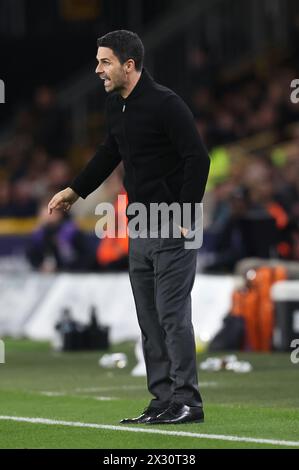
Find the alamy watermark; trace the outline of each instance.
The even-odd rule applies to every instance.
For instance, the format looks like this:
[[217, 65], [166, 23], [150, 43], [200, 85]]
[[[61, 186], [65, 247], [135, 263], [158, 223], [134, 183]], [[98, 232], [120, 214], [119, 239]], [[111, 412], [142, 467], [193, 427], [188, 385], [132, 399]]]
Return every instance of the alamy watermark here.
[[5, 345], [3, 340], [0, 340], [0, 364], [6, 363], [5, 362]]
[[0, 79], [0, 104], [4, 104], [5, 102], [5, 86], [4, 81]]
[[293, 339], [291, 342], [290, 347], [295, 349], [291, 352], [290, 358], [292, 363], [294, 364], [298, 364], [299, 362], [299, 339]]
[[293, 79], [290, 85], [290, 87], [294, 89], [291, 93], [290, 98], [291, 102], [294, 104], [298, 104], [299, 102], [299, 79]]
[[[98, 238], [126, 238], [127, 236], [131, 238], [184, 238], [184, 248], [189, 249], [197, 249], [201, 247], [203, 242], [203, 207], [202, 203], [182, 203], [174, 202], [168, 205], [166, 202], [156, 203], [150, 203], [148, 208], [145, 204], [137, 202], [129, 204], [126, 213], [122, 212], [116, 212], [113, 204], [105, 202], [96, 205], [95, 214], [101, 216], [95, 227], [95, 233]], [[125, 207], [126, 195], [118, 195], [118, 207]], [[130, 220], [126, 224], [126, 214]]]

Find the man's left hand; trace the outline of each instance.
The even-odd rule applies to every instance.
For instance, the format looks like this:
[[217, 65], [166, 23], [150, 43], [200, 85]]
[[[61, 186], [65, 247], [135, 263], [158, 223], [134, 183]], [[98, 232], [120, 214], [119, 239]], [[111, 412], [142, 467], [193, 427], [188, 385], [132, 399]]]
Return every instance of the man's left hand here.
[[186, 234], [187, 236], [189, 230], [186, 228], [179, 226], [180, 229], [183, 236], [186, 237]]

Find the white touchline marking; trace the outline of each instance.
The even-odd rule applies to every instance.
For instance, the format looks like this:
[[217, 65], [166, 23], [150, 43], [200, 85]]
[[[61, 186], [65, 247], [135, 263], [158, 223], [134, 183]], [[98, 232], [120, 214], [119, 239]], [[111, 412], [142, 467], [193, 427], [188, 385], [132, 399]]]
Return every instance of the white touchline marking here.
[[93, 396], [89, 397], [90, 398], [100, 401], [105, 401], [118, 400], [118, 398], [116, 397], [99, 396], [91, 397]]
[[139, 385], [133, 386], [135, 385], [129, 386], [124, 385], [122, 386], [116, 386], [98, 387], [80, 388], [76, 388], [75, 391], [78, 392], [101, 392], [113, 390], [120, 390], [118, 389], [127, 390], [145, 390], [146, 386], [147, 385], [143, 385], [137, 386]]
[[104, 396], [82, 395], [77, 395], [69, 394], [65, 392], [61, 392], [43, 391], [38, 393], [43, 396], [52, 397], [65, 397], [65, 396], [74, 398], [84, 398], [96, 400], [100, 401], [104, 401], [119, 400], [119, 398], [118, 397]]
[[[118, 389], [127, 390], [144, 390], [146, 389], [146, 385], [123, 385], [121, 386], [115, 386], [99, 387], [79, 388], [75, 388], [76, 393], [77, 392], [101, 392], [113, 390], [120, 390]], [[218, 385], [218, 383], [216, 382], [200, 382], [198, 387], [213, 387]]]
[[96, 429], [102, 429], [118, 431], [139, 432], [153, 434], [168, 435], [175, 436], [217, 440], [241, 442], [276, 445], [295, 447], [299, 447], [299, 441], [290, 441], [247, 437], [224, 435], [210, 434], [196, 433], [180, 431], [171, 431], [140, 427], [131, 427], [110, 425], [91, 423], [74, 422], [70, 421], [55, 420], [43, 418], [21, 417], [0, 415], [0, 420], [9, 421], [24, 422], [36, 424], [57, 425]]
[[199, 387], [213, 387], [218, 386], [218, 382], [214, 382], [210, 381], [211, 382], [199, 382]]

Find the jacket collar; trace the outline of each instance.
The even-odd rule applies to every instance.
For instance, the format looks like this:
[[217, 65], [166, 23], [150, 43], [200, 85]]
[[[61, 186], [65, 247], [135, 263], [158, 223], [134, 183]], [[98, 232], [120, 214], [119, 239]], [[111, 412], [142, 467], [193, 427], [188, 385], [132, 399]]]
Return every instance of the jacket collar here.
[[127, 98], [123, 98], [119, 95], [121, 99], [125, 102], [127, 102], [135, 98], [141, 94], [152, 84], [154, 80], [153, 79], [147, 70], [143, 67], [142, 72], [138, 81], [133, 89]]

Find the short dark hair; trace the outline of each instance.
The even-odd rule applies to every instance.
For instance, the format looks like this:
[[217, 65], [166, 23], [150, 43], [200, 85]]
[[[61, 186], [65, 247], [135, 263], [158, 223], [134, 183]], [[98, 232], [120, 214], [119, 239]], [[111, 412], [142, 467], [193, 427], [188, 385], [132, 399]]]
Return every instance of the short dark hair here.
[[133, 59], [135, 63], [135, 67], [138, 72], [142, 69], [144, 57], [144, 48], [143, 44], [141, 40], [137, 34], [131, 31], [125, 30], [117, 30], [108, 33], [105, 35], [97, 39], [97, 46], [110, 48], [117, 57], [122, 65], [124, 63], [129, 59]]

